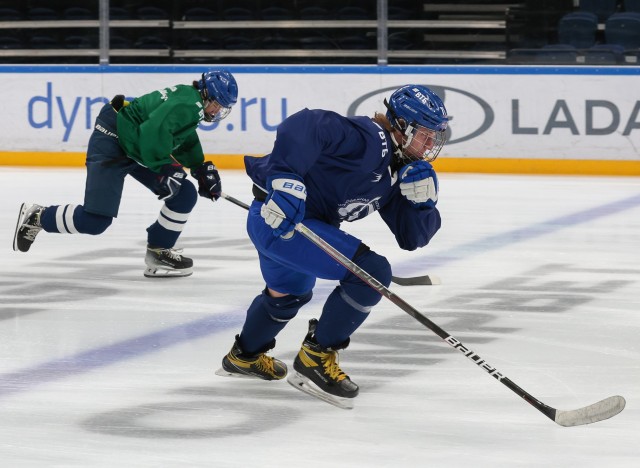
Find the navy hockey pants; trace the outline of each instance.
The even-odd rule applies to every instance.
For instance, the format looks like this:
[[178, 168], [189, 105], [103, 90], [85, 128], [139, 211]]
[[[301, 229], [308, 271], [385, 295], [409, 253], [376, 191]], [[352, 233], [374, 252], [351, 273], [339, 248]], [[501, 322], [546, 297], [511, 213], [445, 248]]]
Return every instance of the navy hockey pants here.
[[[106, 104], [99, 113], [87, 149], [86, 168], [87, 172], [84, 201], [83, 205], [67, 205], [46, 207], [41, 220], [44, 230], [48, 232], [99, 234], [104, 232], [118, 214], [125, 178], [130, 175], [153, 192], [157, 174], [127, 157], [116, 139], [116, 118], [117, 114], [110, 104]], [[155, 246], [165, 248], [173, 247], [178, 238], [197, 199], [196, 189], [190, 181], [184, 180], [178, 194], [163, 205], [158, 220], [148, 228], [148, 243]]]

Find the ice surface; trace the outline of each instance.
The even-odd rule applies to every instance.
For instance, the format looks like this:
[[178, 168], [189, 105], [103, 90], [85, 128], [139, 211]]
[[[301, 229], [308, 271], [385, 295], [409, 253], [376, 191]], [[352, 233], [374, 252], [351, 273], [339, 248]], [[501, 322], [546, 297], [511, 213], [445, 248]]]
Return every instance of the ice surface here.
[[[41, 233], [29, 253], [12, 252], [11, 245], [19, 205], [23, 200], [47, 205], [83, 202], [84, 172], [79, 169], [25, 169], [0, 167], [2, 272], [0, 283], [0, 466], [13, 467], [598, 467], [637, 467], [640, 462], [640, 339], [640, 186], [638, 178], [556, 177], [440, 174], [440, 205], [444, 226], [429, 246], [414, 252], [401, 251], [377, 214], [342, 227], [391, 260], [395, 275], [436, 274], [444, 283], [439, 286], [391, 286], [394, 291], [538, 399], [561, 410], [575, 409], [617, 394], [625, 396], [628, 408], [610, 420], [570, 429], [556, 425], [390, 302], [383, 299], [341, 355], [342, 368], [362, 387], [354, 409], [346, 412], [298, 392], [285, 382], [258, 382], [218, 377], [214, 373], [240, 329], [247, 306], [263, 286], [255, 254], [244, 230], [245, 211], [224, 200], [212, 204], [201, 197], [178, 244], [194, 261], [194, 275], [188, 278], [144, 279], [145, 228], [156, 219], [161, 203], [133, 180], [127, 182], [119, 216], [107, 232], [98, 237]], [[310, 302], [279, 336], [275, 354], [290, 364], [306, 332], [308, 318], [317, 317], [334, 284], [320, 281]], [[241, 172], [222, 171], [224, 191], [242, 200], [250, 201], [250, 183]]]

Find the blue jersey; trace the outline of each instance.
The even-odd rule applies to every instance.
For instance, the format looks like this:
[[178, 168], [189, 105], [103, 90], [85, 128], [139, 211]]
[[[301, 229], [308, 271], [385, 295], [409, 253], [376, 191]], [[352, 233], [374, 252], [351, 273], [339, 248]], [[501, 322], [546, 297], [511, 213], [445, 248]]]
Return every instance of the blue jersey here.
[[399, 246], [408, 251], [426, 245], [442, 224], [437, 208], [417, 209], [400, 193], [397, 172], [392, 170], [393, 148], [390, 134], [370, 118], [362, 116], [348, 118], [331, 111], [305, 109], [285, 119], [279, 126], [272, 153], [263, 157], [245, 156], [246, 171], [256, 185], [267, 192], [267, 179], [276, 175], [289, 173], [301, 176], [307, 188], [306, 211], [305, 218], [317, 219], [337, 227], [343, 221], [354, 221], [377, 211], [395, 236]]

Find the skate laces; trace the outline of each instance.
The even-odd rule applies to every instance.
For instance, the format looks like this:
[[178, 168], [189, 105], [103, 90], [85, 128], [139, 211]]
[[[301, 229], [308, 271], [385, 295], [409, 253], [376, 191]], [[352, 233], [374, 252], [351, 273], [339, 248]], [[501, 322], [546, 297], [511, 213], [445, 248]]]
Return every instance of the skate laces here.
[[40, 222], [41, 209], [36, 209], [27, 217], [26, 221], [23, 225], [23, 227], [26, 231], [23, 236], [26, 239], [32, 242], [34, 241], [36, 236], [42, 229]]
[[321, 357], [323, 366], [325, 370], [325, 373], [329, 375], [329, 377], [337, 381], [342, 381], [347, 377], [345, 373], [340, 369], [338, 361], [338, 353], [335, 351], [331, 351], [326, 353]]
[[159, 248], [154, 248], [152, 249], [148, 249], [159, 255], [165, 255], [172, 259], [173, 260], [180, 261], [182, 257], [182, 255], [183, 249], [175, 249], [169, 248], [165, 249]]
[[42, 229], [41, 227], [37, 226], [25, 226], [27, 227], [27, 231], [24, 235], [23, 237], [28, 240], [32, 242], [34, 241], [36, 236]]
[[256, 360], [256, 365], [259, 370], [267, 372], [273, 375], [275, 374], [274, 359], [263, 354]]
[[168, 256], [174, 260], [180, 261], [181, 260], [182, 254], [183, 249], [166, 249], [165, 252]]

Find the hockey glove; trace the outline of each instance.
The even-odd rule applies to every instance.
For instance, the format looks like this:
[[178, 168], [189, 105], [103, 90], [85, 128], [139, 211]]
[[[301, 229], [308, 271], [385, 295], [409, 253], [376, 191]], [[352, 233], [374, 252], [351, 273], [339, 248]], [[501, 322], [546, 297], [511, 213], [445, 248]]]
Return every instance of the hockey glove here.
[[400, 186], [401, 193], [416, 207], [422, 209], [433, 208], [437, 204], [438, 198], [438, 182], [436, 174], [431, 164], [425, 161], [417, 161], [406, 166], [401, 169], [399, 175], [401, 181]]
[[268, 194], [261, 209], [261, 215], [265, 221], [273, 230], [273, 235], [277, 237], [281, 236], [286, 239], [291, 237], [296, 224], [300, 223], [303, 220], [305, 212], [306, 188], [300, 177], [294, 174], [280, 174], [269, 179], [267, 185], [269, 189]]
[[176, 196], [180, 189], [183, 181], [186, 178], [186, 174], [181, 165], [168, 164], [161, 167], [154, 186], [154, 193], [157, 195], [159, 200], [167, 201]]
[[213, 162], [205, 161], [202, 165], [195, 169], [191, 169], [191, 174], [198, 182], [199, 187], [198, 190], [198, 194], [203, 197], [216, 201], [220, 196], [221, 192], [221, 180], [218, 172]]

